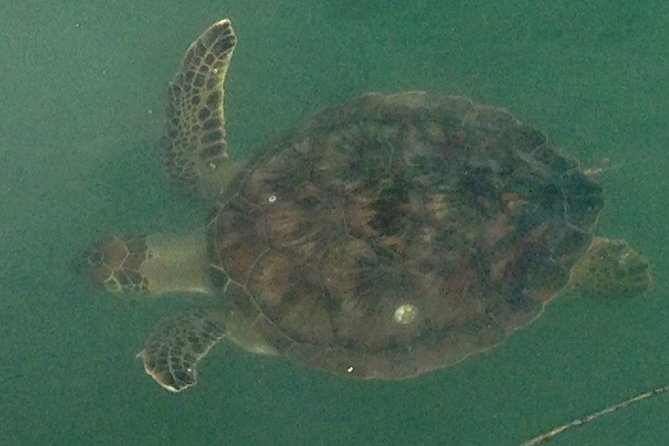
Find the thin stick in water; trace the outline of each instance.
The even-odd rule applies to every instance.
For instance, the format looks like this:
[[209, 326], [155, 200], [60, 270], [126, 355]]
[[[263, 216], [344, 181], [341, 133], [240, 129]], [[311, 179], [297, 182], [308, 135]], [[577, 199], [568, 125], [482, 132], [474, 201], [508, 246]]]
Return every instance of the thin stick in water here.
[[594, 413], [575, 420], [571, 422], [555, 428], [548, 432], [522, 443], [520, 446], [536, 446], [547, 442], [564, 432], [573, 428], [585, 425], [603, 416], [614, 412], [630, 405], [669, 391], [669, 384], [638, 395]]

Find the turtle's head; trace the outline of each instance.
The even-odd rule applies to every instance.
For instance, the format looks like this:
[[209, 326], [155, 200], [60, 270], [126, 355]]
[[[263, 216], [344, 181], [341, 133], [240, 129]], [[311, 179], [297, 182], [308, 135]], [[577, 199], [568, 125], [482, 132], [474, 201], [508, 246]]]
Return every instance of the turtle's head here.
[[108, 291], [117, 293], [126, 292], [149, 292], [149, 279], [142, 270], [142, 265], [150, 255], [146, 241], [146, 237], [109, 237], [104, 239], [96, 246], [84, 252], [81, 260], [81, 264], [95, 282], [105, 287]]
[[170, 292], [211, 293], [211, 287], [204, 231], [200, 230], [185, 236], [157, 234], [140, 237], [109, 237], [102, 240], [97, 246], [84, 252], [81, 261], [81, 266], [95, 282], [103, 286], [106, 290], [116, 293], [146, 293], [155, 294]]

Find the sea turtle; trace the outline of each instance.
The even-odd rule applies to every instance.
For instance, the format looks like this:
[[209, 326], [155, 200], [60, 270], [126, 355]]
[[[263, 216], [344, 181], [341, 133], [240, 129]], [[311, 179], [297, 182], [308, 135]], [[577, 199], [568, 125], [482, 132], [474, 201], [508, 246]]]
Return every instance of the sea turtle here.
[[299, 363], [342, 376], [365, 379], [404, 379], [450, 365], [501, 343], [513, 332], [538, 318], [546, 304], [564, 288], [577, 286], [594, 295], [637, 295], [650, 285], [648, 262], [622, 241], [594, 238], [592, 233], [603, 205], [602, 190], [589, 170], [548, 143], [541, 132], [522, 124], [503, 108], [477, 104], [468, 98], [413, 91], [390, 94], [370, 93], [317, 113], [244, 164], [229, 151], [224, 127], [223, 84], [237, 38], [227, 18], [210, 26], [189, 48], [169, 89], [165, 162], [168, 173], [194, 195], [216, 204], [212, 219], [185, 236], [159, 234], [142, 237], [108, 237], [84, 255], [85, 266], [95, 280], [111, 291], [149, 293], [181, 291], [215, 296], [215, 301], [159, 322], [139, 354], [147, 373], [166, 389], [177, 392], [197, 383], [196, 363], [217, 343], [226, 337], [248, 351], [287, 357]]

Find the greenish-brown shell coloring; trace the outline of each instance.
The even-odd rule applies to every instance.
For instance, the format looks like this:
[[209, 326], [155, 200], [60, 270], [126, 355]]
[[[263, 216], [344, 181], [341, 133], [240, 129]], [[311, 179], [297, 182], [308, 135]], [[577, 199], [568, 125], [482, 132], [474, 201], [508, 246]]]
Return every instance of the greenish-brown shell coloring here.
[[244, 319], [281, 354], [310, 366], [350, 377], [392, 379], [408, 377], [458, 362], [467, 356], [497, 344], [539, 315], [545, 303], [567, 284], [570, 270], [592, 242], [591, 230], [603, 205], [602, 189], [582, 172], [576, 161], [550, 146], [540, 132], [521, 124], [503, 109], [478, 105], [466, 98], [410, 92], [394, 94], [370, 94], [321, 112], [256, 157], [232, 181], [225, 200], [208, 226], [213, 274], [229, 309]]

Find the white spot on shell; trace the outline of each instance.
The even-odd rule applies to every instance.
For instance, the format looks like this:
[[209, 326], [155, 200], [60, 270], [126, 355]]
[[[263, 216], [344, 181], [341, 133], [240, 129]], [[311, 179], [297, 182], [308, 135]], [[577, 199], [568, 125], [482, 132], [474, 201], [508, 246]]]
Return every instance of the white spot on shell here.
[[418, 306], [411, 304], [404, 304], [397, 307], [394, 312], [393, 317], [394, 321], [400, 324], [405, 325], [409, 324], [415, 320], [418, 314]]

